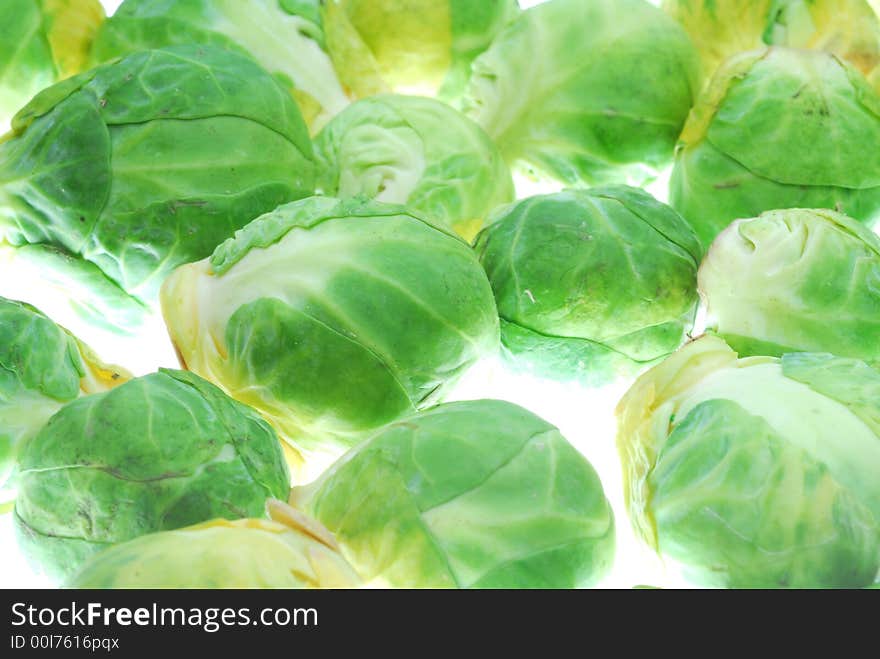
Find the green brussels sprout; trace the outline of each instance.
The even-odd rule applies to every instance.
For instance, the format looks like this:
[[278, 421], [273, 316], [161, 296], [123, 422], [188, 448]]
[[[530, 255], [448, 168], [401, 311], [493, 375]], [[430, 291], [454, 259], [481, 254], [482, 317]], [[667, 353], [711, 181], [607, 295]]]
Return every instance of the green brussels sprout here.
[[14, 520], [22, 551], [34, 565], [52, 578], [67, 577], [89, 557], [106, 547], [147, 533], [178, 528], [220, 517], [231, 519], [262, 516], [267, 498], [287, 496], [290, 479], [275, 432], [254, 411], [224, 395], [218, 388], [188, 372], [164, 370], [132, 380], [110, 391], [80, 398], [66, 405], [21, 449]]
[[27, 304], [0, 297], [0, 501], [14, 497], [12, 476], [18, 452], [21, 446], [38, 432], [64, 404], [82, 395], [105, 391], [127, 380], [130, 376], [120, 368], [103, 365], [90, 349], [35, 308]]
[[311, 145], [303, 120], [292, 97], [268, 74], [244, 56], [209, 47], [179, 46], [164, 50], [144, 51], [69, 79], [40, 93], [14, 118], [12, 135], [0, 143], [0, 240], [23, 248], [20, 258], [39, 259], [54, 277], [69, 281], [77, 311], [98, 325], [128, 330], [142, 322], [155, 305], [161, 280], [178, 264], [205, 257], [236, 229], [279, 204], [313, 194], [315, 173]]
[[573, 379], [588, 384], [605, 384], [618, 376], [633, 374], [637, 369], [676, 350], [693, 325], [697, 307], [697, 271], [702, 251], [693, 230], [677, 213], [642, 190], [621, 186], [608, 186], [586, 190], [572, 190], [529, 198], [497, 210], [476, 240], [475, 249], [490, 279], [499, 311], [504, 354], [515, 367], [562, 380]]
[[670, 203], [692, 224], [705, 247], [735, 219], [752, 218], [768, 210], [791, 208], [826, 208], [840, 211], [870, 226], [880, 221], [880, 97], [857, 71], [838, 58], [827, 53], [774, 47], [729, 59], [719, 71], [695, 107], [681, 137], [671, 181]]
[[821, 50], [835, 54], [869, 76], [880, 64], [880, 23], [866, 0], [663, 0], [662, 7], [684, 27], [700, 51], [704, 77], [708, 79], [726, 58], [769, 45]]
[[313, 484], [292, 490], [291, 503], [324, 524], [337, 538], [344, 554], [368, 585], [411, 588], [568, 588], [593, 586], [610, 570], [615, 550], [614, 518], [600, 481], [592, 466], [553, 426], [524, 409], [504, 401], [482, 400], [445, 404], [387, 426], [351, 450]]
[[464, 110], [493, 138], [512, 167], [537, 179], [548, 179], [570, 185], [616, 182], [643, 182], [671, 163], [674, 147], [699, 88], [699, 64], [697, 52], [682, 28], [668, 15], [643, 0], [552, 0], [525, 11], [497, 37], [490, 48], [475, 60]]
[[680, 563], [689, 579], [703, 585], [729, 587], [863, 587], [873, 582], [880, 566], [880, 392], [880, 372], [857, 360], [823, 353], [789, 353], [780, 358], [752, 357], [741, 359], [720, 338], [709, 335], [696, 340], [642, 376], [620, 402], [618, 446], [622, 457], [627, 503], [636, 534], [663, 555]]
[[125, 0], [101, 28], [94, 42], [92, 57], [96, 64], [141, 50], [190, 43], [210, 44], [250, 55], [266, 70], [276, 75], [295, 96], [309, 124], [320, 125], [347, 105], [348, 99], [335, 73], [325, 45], [319, 0], [151, 0]]
[[218, 384], [233, 397], [258, 409], [302, 457], [295, 469], [319, 466], [319, 459], [335, 459], [364, 433], [438, 400], [463, 371], [498, 346], [498, 319], [491, 288], [470, 246], [401, 207], [360, 200], [344, 202], [318, 196], [286, 205], [256, 220], [216, 249], [211, 258], [179, 268], [167, 279], [162, 291], [162, 307], [171, 338], [185, 367]]
[[104, 19], [104, 10], [99, 0], [3, 0], [0, 4], [0, 133], [5, 133], [12, 116], [38, 92], [53, 83], [80, 72], [84, 67], [94, 34]]
[[271, 519], [214, 520], [181, 529], [149, 534], [109, 548], [92, 557], [68, 582], [68, 587], [96, 589], [145, 588], [354, 588], [360, 585], [360, 579], [343, 557], [333, 536], [319, 524], [277, 500], [270, 500], [267, 506]]
[[768, 212], [754, 219], [736, 221], [716, 238], [700, 268], [698, 278], [699, 288], [708, 306], [707, 325], [741, 355], [781, 355], [788, 352], [830, 352], [839, 356], [860, 359], [880, 368], [880, 238], [853, 219], [832, 211], [792, 209]]
[[356, 102], [331, 121], [316, 139], [315, 150], [320, 169], [319, 184], [324, 194], [344, 198], [363, 196], [385, 202], [403, 204], [469, 239], [477, 232], [492, 209], [514, 199], [513, 183], [509, 169], [493, 143], [480, 127], [444, 103], [427, 98], [390, 95], [381, 95]]
[[436, 96], [455, 103], [465, 90], [473, 59], [487, 48], [496, 34], [520, 12], [516, 0], [382, 0], [328, 0], [324, 5], [324, 20], [329, 51], [341, 79], [359, 98], [384, 91]]

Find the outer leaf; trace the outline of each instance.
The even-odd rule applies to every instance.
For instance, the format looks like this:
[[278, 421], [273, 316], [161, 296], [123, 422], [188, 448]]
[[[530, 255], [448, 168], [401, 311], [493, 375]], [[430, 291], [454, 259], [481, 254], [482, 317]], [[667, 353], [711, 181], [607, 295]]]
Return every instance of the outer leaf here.
[[345, 107], [348, 100], [337, 78], [326, 50], [318, 0], [301, 0], [297, 2], [274, 0], [254, 0], [244, 3], [238, 0], [126, 0], [100, 30], [93, 51], [93, 59], [97, 63], [146, 49], [196, 43], [221, 47], [252, 56], [263, 68], [279, 77], [300, 102], [301, 107], [310, 124], [321, 124]]
[[68, 582], [74, 588], [351, 588], [359, 585], [359, 578], [339, 553], [338, 546], [330, 535], [316, 536], [312, 530], [316, 522], [306, 519], [278, 501], [270, 501], [269, 511], [274, 519], [215, 520], [177, 530], [148, 534], [105, 550], [92, 558]]
[[786, 354], [782, 358], [783, 373], [788, 377], [804, 384], [819, 393], [835, 400], [844, 405], [880, 437], [880, 407], [877, 403], [880, 398], [880, 372], [858, 360], [841, 358], [826, 354], [801, 354]]
[[40, 90], [60, 80], [83, 70], [87, 54], [96, 31], [104, 19], [104, 12], [99, 0], [4, 0], [0, 9], [0, 133], [5, 132], [5, 126], [18, 109]]

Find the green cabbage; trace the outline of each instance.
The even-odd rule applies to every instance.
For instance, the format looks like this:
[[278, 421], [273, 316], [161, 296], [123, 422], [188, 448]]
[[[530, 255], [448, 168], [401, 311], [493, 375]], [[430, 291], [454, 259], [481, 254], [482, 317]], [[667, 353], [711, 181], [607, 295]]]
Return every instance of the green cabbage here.
[[427, 98], [392, 95], [380, 95], [356, 102], [331, 121], [315, 140], [316, 157], [321, 167], [319, 184], [324, 194], [345, 198], [361, 196], [389, 203], [400, 203], [470, 240], [481, 227], [490, 211], [499, 205], [514, 200], [514, 190], [510, 172], [496, 147], [479, 126], [442, 102]]
[[321, 522], [336, 536], [344, 555], [369, 585], [406, 588], [573, 588], [594, 585], [611, 569], [615, 547], [614, 518], [599, 479], [589, 462], [550, 424], [522, 408], [503, 401], [483, 400], [445, 404], [393, 423], [352, 449], [313, 484], [292, 490], [291, 502]]
[[464, 109], [496, 142], [507, 160], [518, 172], [570, 185], [615, 182], [642, 182], [653, 177], [671, 161], [675, 144], [699, 89], [699, 62], [697, 52], [682, 28], [664, 12], [642, 0], [550, 0], [524, 12], [496, 37], [489, 49], [476, 59]]
[[152, 532], [175, 529], [220, 517], [231, 519], [262, 516], [267, 498], [286, 498], [290, 480], [276, 434], [254, 411], [224, 395], [219, 389], [191, 373], [163, 370], [157, 373], [137, 378], [106, 392], [77, 399], [63, 407], [21, 450], [14, 517], [21, 550], [35, 566], [54, 579], [69, 576], [90, 556], [107, 547]]
[[574, 379], [590, 384], [603, 384], [619, 376], [633, 374], [637, 369], [676, 350], [693, 325], [697, 307], [697, 270], [702, 251], [693, 230], [678, 214], [643, 191], [623, 186], [608, 186], [585, 190], [572, 190], [529, 198], [499, 209], [490, 219], [490, 225], [478, 236], [475, 247], [493, 288], [501, 322], [501, 336], [506, 355], [515, 367], [558, 379]]
[[880, 461], [880, 373], [861, 361], [819, 353], [788, 353], [781, 358], [755, 357], [740, 359], [720, 338], [709, 336], [698, 339], [643, 375], [623, 398], [618, 408], [620, 449], [630, 518], [638, 535], [661, 554], [681, 564], [690, 580], [708, 586], [759, 588], [863, 587], [873, 583], [880, 566]]
[[747, 53], [727, 61], [697, 103], [682, 134], [671, 179], [670, 203], [691, 223], [706, 248], [733, 220], [755, 217], [767, 210], [791, 208], [824, 208], [840, 211], [870, 226], [880, 222], [880, 97], [859, 72], [832, 54], [776, 47]]
[[699, 270], [699, 289], [707, 304], [709, 328], [720, 335], [741, 355], [775, 355], [800, 351], [829, 352], [841, 357], [858, 358], [880, 368], [880, 239], [857, 221], [832, 211], [791, 209], [765, 213], [757, 218], [735, 222], [717, 237]]
[[367, 432], [438, 400], [473, 363], [498, 349], [498, 319], [491, 288], [474, 254], [466, 243], [400, 207], [374, 202], [316, 197], [286, 205], [256, 220], [216, 249], [211, 258], [181, 267], [168, 278], [162, 290], [162, 307], [171, 337], [185, 366], [222, 387], [229, 395], [260, 410], [295, 450], [296, 477], [315, 471], [324, 459], [334, 459]]
[[311, 144], [301, 116], [291, 96], [271, 77], [246, 57], [209, 47], [179, 46], [163, 50], [143, 51], [69, 79], [41, 92], [13, 121], [13, 133], [0, 143], [0, 240], [24, 249], [17, 256], [36, 260], [59, 281], [63, 293], [82, 315], [97, 325], [112, 326], [123, 332], [135, 329], [154, 308], [163, 278], [179, 264], [205, 257], [237, 229], [280, 204], [313, 194], [315, 175]]

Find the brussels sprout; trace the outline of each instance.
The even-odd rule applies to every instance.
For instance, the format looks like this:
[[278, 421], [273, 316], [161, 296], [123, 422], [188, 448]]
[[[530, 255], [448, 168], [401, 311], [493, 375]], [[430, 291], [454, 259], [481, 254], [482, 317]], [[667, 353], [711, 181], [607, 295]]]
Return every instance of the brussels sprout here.
[[480, 357], [498, 347], [498, 321], [491, 288], [472, 250], [464, 242], [422, 220], [402, 207], [355, 200], [347, 202], [316, 197], [286, 205], [252, 222], [216, 250], [211, 258], [181, 267], [169, 277], [162, 289], [162, 307], [171, 337], [186, 367], [220, 385], [232, 396], [258, 409], [304, 458], [336, 457], [356, 441], [360, 434], [438, 400], [453, 381]]
[[96, 323], [130, 331], [155, 304], [162, 278], [178, 264], [207, 256], [222, 241], [253, 218], [283, 203], [311, 194], [314, 188], [314, 163], [308, 134], [293, 98], [273, 79], [247, 57], [209, 47], [179, 46], [164, 50], [144, 51], [69, 79], [42, 92], [14, 118], [14, 133], [0, 145], [0, 238], [15, 246], [28, 246], [21, 258], [40, 259], [54, 276], [71, 282], [69, 290], [85, 296], [73, 300], [79, 311]]
[[772, 48], [735, 57], [720, 69], [694, 109], [682, 135], [671, 180], [671, 204], [692, 224], [705, 247], [733, 220], [754, 217], [767, 210], [790, 208], [832, 208], [870, 225], [880, 220], [880, 95], [872, 90], [862, 75], [838, 58], [822, 52]]
[[40, 90], [62, 79], [80, 72], [84, 67], [94, 34], [104, 19], [104, 12], [100, 0], [3, 0], [0, 4], [0, 133], [4, 133], [12, 116]]
[[325, 194], [345, 198], [363, 196], [385, 202], [403, 204], [469, 239], [477, 232], [491, 209], [514, 199], [513, 184], [509, 170], [492, 142], [480, 127], [442, 102], [426, 98], [389, 95], [381, 95], [356, 102], [331, 121], [318, 137], [315, 144], [316, 156], [321, 168], [319, 184]]
[[130, 381], [110, 391], [78, 399], [64, 406], [22, 450], [19, 459], [18, 495], [14, 519], [23, 553], [50, 577], [65, 577], [77, 569], [88, 557], [106, 547], [147, 533], [178, 528], [218, 517], [233, 519], [263, 515], [267, 497], [287, 497], [289, 476], [275, 432], [253, 411], [223, 394], [219, 389], [190, 373], [164, 370]]
[[506, 159], [519, 171], [569, 184], [645, 181], [672, 160], [674, 146], [697, 92], [699, 81], [699, 57], [684, 30], [664, 12], [642, 0], [551, 0], [526, 11], [496, 38], [489, 50], [475, 60], [465, 108], [498, 144]]
[[270, 500], [268, 507], [271, 519], [215, 520], [181, 529], [145, 535], [105, 550], [90, 559], [67, 584], [74, 588], [354, 588], [360, 584], [359, 578], [342, 556], [334, 537], [320, 525], [278, 501]]
[[454, 102], [458, 100], [465, 88], [473, 59], [487, 48], [496, 34], [520, 12], [516, 0], [384, 0], [330, 0], [324, 3], [324, 21], [326, 26], [328, 49], [344, 84], [361, 98], [384, 90], [435, 96]]
[[607, 573], [613, 560], [615, 537], [613, 514], [599, 479], [589, 462], [551, 425], [526, 410], [505, 401], [482, 400], [446, 404], [391, 424], [351, 450], [316, 482], [291, 492], [291, 502], [323, 523], [337, 538], [344, 554], [367, 583], [384, 586], [418, 588], [567, 588], [592, 586]]
[[124, 370], [102, 364], [88, 348], [37, 309], [27, 304], [0, 297], [0, 502], [14, 494], [10, 491], [3, 492], [13, 486], [11, 478], [19, 448], [39, 431], [52, 415], [66, 403], [82, 395], [105, 391], [130, 378]]
[[573, 190], [530, 198], [500, 209], [490, 218], [490, 224], [478, 237], [475, 248], [492, 284], [500, 317], [502, 346], [513, 365], [545, 376], [601, 384], [635, 371], [642, 365], [667, 355], [680, 346], [685, 334], [692, 328], [698, 300], [696, 278], [702, 250], [692, 229], [677, 213], [641, 190], [622, 186], [610, 186], [588, 190]]
[[623, 463], [627, 501], [631, 520], [638, 535], [664, 555], [682, 563], [690, 579], [703, 585], [738, 587], [862, 587], [873, 582], [880, 563], [880, 373], [860, 361], [817, 353], [788, 353], [781, 358], [755, 357], [741, 359], [718, 337], [706, 336], [693, 342], [642, 376], [620, 402], [618, 443]]
[[814, 351], [861, 359], [876, 367], [880, 364], [880, 239], [855, 220], [831, 211], [799, 210], [770, 211], [757, 218], [735, 222], [717, 237], [699, 270], [699, 288], [708, 305], [708, 327], [718, 333], [741, 355], [781, 355], [787, 352]]
[[663, 0], [662, 7], [682, 24], [697, 46], [701, 56], [704, 76], [709, 78], [724, 60], [739, 53], [754, 50], [766, 45], [774, 45], [827, 51], [844, 59], [868, 76], [880, 65], [880, 23], [866, 0]]
[[145, 49], [192, 43], [209, 44], [248, 54], [268, 71], [274, 73], [295, 96], [310, 124], [320, 125], [348, 104], [347, 96], [338, 80], [325, 47], [319, 0], [145, 0], [125, 0], [103, 26], [95, 40], [92, 56], [96, 63]]

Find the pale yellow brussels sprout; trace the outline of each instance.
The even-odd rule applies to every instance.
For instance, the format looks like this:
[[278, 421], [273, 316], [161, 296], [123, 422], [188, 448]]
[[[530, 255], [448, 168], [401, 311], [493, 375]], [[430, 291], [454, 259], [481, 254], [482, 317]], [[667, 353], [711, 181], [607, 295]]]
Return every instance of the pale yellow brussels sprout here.
[[360, 579], [343, 557], [333, 536], [323, 526], [279, 501], [269, 500], [267, 507], [271, 519], [214, 520], [182, 529], [151, 534], [112, 547], [93, 557], [67, 584], [75, 588], [354, 588], [360, 586]]
[[517, 0], [339, 0], [323, 1], [323, 21], [328, 50], [343, 84], [359, 98], [383, 91], [436, 96], [454, 103], [459, 99], [469, 78], [473, 60], [488, 48], [493, 39], [519, 12]]
[[680, 23], [691, 36], [700, 53], [704, 78], [708, 79], [725, 59], [740, 53], [771, 45], [826, 51], [843, 59], [870, 77], [880, 65], [880, 22], [868, 2], [877, 4], [876, 0], [663, 0], [662, 7]]

